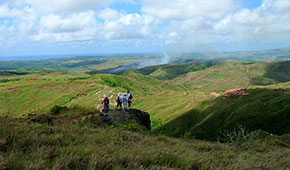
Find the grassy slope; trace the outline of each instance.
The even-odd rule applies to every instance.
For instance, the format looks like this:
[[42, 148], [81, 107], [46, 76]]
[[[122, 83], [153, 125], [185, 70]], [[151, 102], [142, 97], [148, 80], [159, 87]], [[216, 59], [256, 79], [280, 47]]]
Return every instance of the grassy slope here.
[[174, 120], [159, 129], [164, 134], [171, 136], [178, 137], [186, 135], [202, 139], [212, 140], [216, 141], [218, 137], [222, 135], [225, 131], [237, 128], [238, 123], [250, 131], [258, 129], [261, 129], [274, 134], [283, 134], [290, 133], [290, 90], [282, 90], [276, 89], [272, 90], [268, 89], [251, 89], [246, 91], [251, 94], [249, 96], [228, 98], [220, 97], [215, 99], [202, 102], [199, 107], [204, 107], [201, 105], [207, 105], [206, 109], [194, 109]]
[[[202, 70], [188, 73], [183, 76], [179, 76], [172, 80], [159, 81], [149, 76], [142, 75], [137, 73], [131, 73], [126, 76], [112, 75], [101, 75], [89, 76], [82, 74], [78, 75], [60, 74], [55, 73], [46, 75], [33, 75], [19, 76], [21, 80], [4, 83], [0, 83], [0, 100], [1, 104], [0, 113], [5, 116], [9, 110], [11, 116], [15, 117], [25, 115], [30, 112], [46, 113], [56, 104], [65, 105], [71, 107], [77, 106], [92, 111], [102, 108], [100, 104], [103, 93], [105, 93], [110, 97], [112, 96], [111, 102], [112, 106], [115, 104], [114, 99], [116, 95], [119, 91], [124, 92], [129, 88], [134, 96], [133, 103], [134, 107], [150, 113], [154, 123], [161, 121], [165, 124], [192, 110], [202, 111], [212, 105], [203, 101], [214, 98], [209, 94], [214, 91], [219, 92], [234, 88], [247, 87], [256, 88], [252, 81], [256, 77], [262, 77], [267, 73], [265, 68], [268, 65], [264, 63], [242, 62], [230, 62], [223, 65], [218, 65]], [[270, 85], [269, 88], [278, 88], [280, 87], [289, 88], [289, 84], [279, 84], [275, 85]], [[40, 78], [33, 82], [27, 82], [22, 79]], [[17, 88], [17, 90], [7, 90], [10, 88]]]
[[207, 92], [223, 92], [229, 89], [236, 88], [246, 88], [252, 86], [252, 78], [262, 76], [265, 72], [265, 68], [266, 64], [262, 63], [252, 63], [248, 64], [248, 62], [233, 62], [235, 61], [221, 65], [217, 65], [202, 71], [194, 72], [189, 73], [184, 76], [178, 77], [175, 79], [173, 81], [175, 85], [184, 85], [189, 88], [192, 88]]
[[168, 64], [155, 66], [151, 66], [139, 69], [131, 69], [123, 71], [117, 74], [129, 75], [132, 72], [150, 76], [151, 77], [161, 80], [168, 80], [173, 79], [181, 75], [183, 75], [190, 72], [193, 72], [205, 69], [214, 65], [218, 63], [212, 62], [198, 62], [200, 63], [189, 64], [191, 63], [173, 64]]
[[266, 68], [266, 75], [265, 73], [264, 77], [272, 79], [278, 82], [286, 82], [290, 81], [290, 60], [281, 62], [275, 63], [273, 63]]
[[[68, 74], [60, 75], [53, 74], [51, 75], [30, 75], [21, 77], [16, 81], [12, 81], [0, 84], [0, 89], [1, 103], [0, 114], [5, 115], [9, 112], [11, 116], [15, 117], [24, 115], [31, 112], [47, 113], [55, 104], [72, 106], [73, 105], [79, 105], [85, 108], [88, 108], [92, 110], [99, 104], [103, 94], [105, 93], [110, 97], [116, 97], [116, 94], [120, 91], [124, 92], [129, 88], [135, 96], [136, 93], [136, 103], [138, 100], [138, 96], [149, 95], [159, 91], [177, 89], [173, 86], [155, 79], [149, 78], [142, 75], [137, 75], [133, 74], [126, 77], [111, 75], [103, 75], [89, 76], [85, 75], [79, 76], [72, 76]], [[36, 77], [39, 80], [33, 81], [28, 81]], [[111, 103], [114, 104], [115, 98], [112, 98]]]
[[[129, 88], [134, 96], [134, 107], [151, 113], [153, 125], [160, 126], [156, 120], [160, 119], [164, 126], [157, 130], [164, 135], [179, 137], [193, 137], [211, 140], [216, 140], [220, 133], [227, 129], [231, 130], [235, 129], [237, 122], [243, 125], [249, 130], [262, 129], [272, 133], [280, 134], [289, 133], [289, 106], [290, 100], [289, 91], [290, 83], [281, 83], [266, 76], [270, 71], [265, 69], [269, 65], [261, 63], [229, 62], [224, 65], [219, 65], [195, 72], [191, 72], [171, 80], [160, 81], [151, 77], [136, 73], [131, 73], [126, 76], [112, 75], [98, 75], [90, 76], [83, 74], [73, 75], [65, 73], [55, 73], [40, 75], [10, 76], [4, 78], [14, 80], [0, 83], [0, 113], [5, 116], [9, 110], [11, 118], [25, 116], [28, 112], [47, 113], [56, 104], [68, 106], [70, 111], [66, 116], [88, 112], [95, 112], [101, 108], [100, 101], [104, 92], [110, 97]], [[290, 165], [289, 134], [280, 137], [273, 135], [256, 136], [228, 144], [212, 143], [193, 139], [189, 141], [161, 136], [131, 132], [117, 128], [103, 128], [97, 127], [93, 124], [60, 125], [50, 126], [43, 124], [32, 123], [27, 120], [17, 120], [0, 118], [0, 167], [15, 169], [36, 169], [51, 168], [78, 169], [82, 168], [91, 169], [166, 169], [171, 168], [218, 169], [287, 169]], [[216, 98], [208, 94], [213, 91], [221, 92], [238, 87], [249, 87], [250, 96], [239, 98]], [[275, 83], [267, 86], [259, 86], [253, 85], [258, 81]], [[37, 78], [35, 82], [24, 81]], [[278, 88], [284, 88], [289, 90], [274, 90]], [[254, 89], [258, 87], [262, 87], [265, 89]], [[110, 104], [114, 104], [113, 97]], [[280, 69], [276, 70], [277, 75]], [[18, 88], [15, 90], [9, 88]]]
[[206, 141], [192, 140], [187, 141], [180, 139], [176, 139], [163, 136], [156, 136], [128, 131], [121, 128], [97, 128], [89, 123], [82, 126], [74, 125], [64, 125], [50, 126], [43, 124], [33, 123], [27, 120], [13, 120], [0, 118], [0, 169], [42, 169], [46, 168], [51, 169], [285, 169], [289, 168], [290, 149], [284, 146], [279, 138], [269, 135], [255, 140], [250, 139], [242, 143], [224, 144], [205, 142]]

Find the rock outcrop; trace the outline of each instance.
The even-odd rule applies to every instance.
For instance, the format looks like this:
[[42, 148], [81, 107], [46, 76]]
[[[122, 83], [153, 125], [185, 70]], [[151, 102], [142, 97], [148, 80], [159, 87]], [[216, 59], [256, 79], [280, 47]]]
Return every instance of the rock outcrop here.
[[150, 115], [146, 112], [141, 111], [137, 109], [121, 110], [123, 109], [118, 109], [114, 110], [110, 110], [108, 114], [103, 113], [98, 115], [97, 117], [103, 122], [110, 125], [115, 125], [122, 124], [126, 122], [130, 123], [135, 121], [137, 123], [145, 127], [149, 130], [151, 129], [151, 126]]
[[224, 92], [224, 96], [228, 97], [241, 96], [245, 96], [250, 94], [248, 93], [247, 92], [246, 94], [245, 89], [239, 88], [238, 89], [234, 89], [228, 90]]
[[28, 115], [28, 117], [31, 121], [39, 123], [46, 123], [51, 126], [55, 125], [68, 124], [76, 124], [89, 119], [96, 119], [96, 123], [101, 126], [104, 125], [116, 125], [126, 123], [131, 123], [135, 122], [145, 127], [150, 131], [151, 127], [150, 115], [146, 112], [141, 111], [137, 109], [131, 109], [127, 110], [119, 109], [113, 109], [108, 112], [108, 114], [102, 113], [90, 113], [73, 117], [60, 116], [56, 115], [48, 115], [44, 114], [40, 115], [32, 114]]

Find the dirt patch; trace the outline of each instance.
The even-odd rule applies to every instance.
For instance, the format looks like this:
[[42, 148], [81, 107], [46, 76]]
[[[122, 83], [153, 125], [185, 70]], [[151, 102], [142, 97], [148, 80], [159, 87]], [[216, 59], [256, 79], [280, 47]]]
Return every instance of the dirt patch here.
[[75, 119], [70, 119], [72, 120], [66, 119], [55, 119], [54, 121], [53, 119], [53, 124], [59, 124], [57, 125], [68, 124], [75, 124], [79, 123], [79, 120]]
[[246, 94], [245, 89], [239, 88], [237, 89], [232, 89], [225, 92], [224, 91], [224, 96], [229, 97], [242, 96], [246, 96], [250, 94], [248, 93], [247, 92]]
[[96, 86], [98, 84], [95, 83], [91, 83], [93, 84], [89, 84], [88, 87]]
[[11, 91], [15, 91], [19, 89], [15, 87], [16, 88], [9, 88], [6, 90]]
[[80, 97], [87, 96], [87, 94], [77, 94], [77, 97]]
[[220, 94], [216, 92], [213, 92], [209, 94], [212, 96], [218, 97], [222, 94]]
[[29, 82], [37, 81], [38, 79], [35, 78], [33, 79], [24, 80], [24, 81]]

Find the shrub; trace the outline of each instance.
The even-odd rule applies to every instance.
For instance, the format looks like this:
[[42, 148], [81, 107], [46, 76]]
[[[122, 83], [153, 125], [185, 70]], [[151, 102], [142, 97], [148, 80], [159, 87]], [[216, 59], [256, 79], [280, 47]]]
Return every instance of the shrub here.
[[258, 134], [256, 133], [252, 133], [245, 128], [247, 127], [238, 124], [236, 129], [230, 130], [224, 130], [224, 131], [219, 138], [218, 136], [218, 142], [232, 143], [236, 145], [236, 146], [240, 146], [247, 141], [251, 139], [256, 139]]
[[69, 109], [65, 106], [57, 105], [57, 104], [53, 106], [50, 110], [51, 113], [54, 114], [59, 114], [61, 111]]

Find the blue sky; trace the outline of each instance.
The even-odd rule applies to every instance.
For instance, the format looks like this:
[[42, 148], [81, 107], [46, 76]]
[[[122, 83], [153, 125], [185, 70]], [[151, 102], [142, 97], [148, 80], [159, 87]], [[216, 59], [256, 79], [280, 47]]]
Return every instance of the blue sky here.
[[181, 53], [190, 52], [258, 50], [290, 47], [290, 0], [170, 0], [98, 0], [41, 0], [0, 0], [0, 56], [27, 56], [31, 55], [76, 54], [146, 53], [151, 52], [176, 52]]

